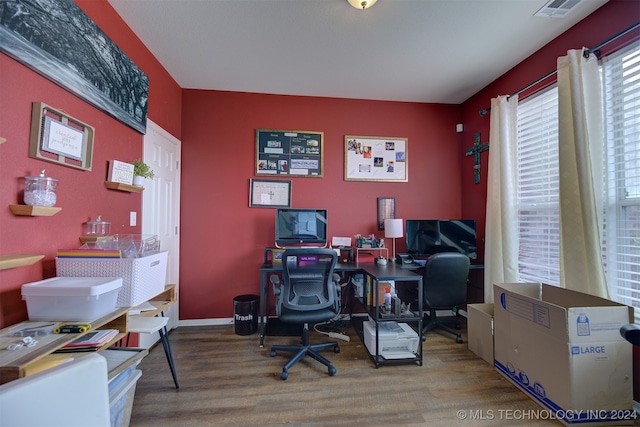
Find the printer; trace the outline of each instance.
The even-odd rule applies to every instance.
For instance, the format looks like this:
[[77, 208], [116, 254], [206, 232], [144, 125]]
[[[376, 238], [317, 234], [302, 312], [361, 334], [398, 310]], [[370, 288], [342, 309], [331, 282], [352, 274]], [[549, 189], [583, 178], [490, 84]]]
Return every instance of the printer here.
[[[418, 335], [407, 323], [400, 323], [393, 321], [388, 321], [384, 322], [378, 322], [378, 354], [386, 359], [395, 359], [414, 358], [418, 349], [419, 339]], [[376, 325], [373, 320], [363, 321], [364, 342], [370, 354], [376, 356]]]

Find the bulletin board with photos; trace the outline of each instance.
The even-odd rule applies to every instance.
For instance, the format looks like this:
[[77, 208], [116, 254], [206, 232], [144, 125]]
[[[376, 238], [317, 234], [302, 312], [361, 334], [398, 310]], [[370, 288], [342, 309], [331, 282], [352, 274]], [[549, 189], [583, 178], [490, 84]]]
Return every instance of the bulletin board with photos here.
[[371, 181], [394, 182], [408, 182], [408, 138], [382, 137], [356, 136], [346, 135], [345, 140], [345, 159], [344, 180], [349, 181]]
[[256, 176], [286, 176], [323, 177], [323, 132], [290, 130], [256, 129]]

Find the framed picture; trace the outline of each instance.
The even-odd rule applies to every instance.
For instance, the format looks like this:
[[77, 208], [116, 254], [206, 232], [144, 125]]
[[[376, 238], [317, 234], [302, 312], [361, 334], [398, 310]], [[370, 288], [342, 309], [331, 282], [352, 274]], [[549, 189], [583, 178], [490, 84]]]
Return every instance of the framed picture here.
[[256, 175], [315, 177], [323, 177], [323, 132], [286, 130], [256, 129]]
[[276, 180], [250, 179], [250, 194], [249, 207], [263, 207], [278, 208], [285, 207], [287, 208], [291, 206], [291, 180]]
[[94, 128], [70, 116], [43, 103], [35, 102], [32, 109], [32, 120], [29, 156], [35, 158], [79, 169], [91, 171], [92, 167], [92, 161], [94, 134]]
[[3, 11], [0, 15], [0, 24], [2, 35], [0, 50], [125, 124], [144, 134], [146, 130], [149, 78], [82, 10], [73, 0], [15, 0], [8, 2], [1, 2]]
[[345, 181], [371, 181], [394, 182], [408, 182], [408, 138], [355, 136], [345, 136], [345, 162], [344, 177]]
[[394, 219], [396, 214], [395, 205], [395, 198], [389, 197], [380, 197], [377, 199], [378, 205], [378, 210], [377, 208], [378, 216], [377, 220], [378, 224], [378, 230], [384, 230], [384, 223], [385, 219]]

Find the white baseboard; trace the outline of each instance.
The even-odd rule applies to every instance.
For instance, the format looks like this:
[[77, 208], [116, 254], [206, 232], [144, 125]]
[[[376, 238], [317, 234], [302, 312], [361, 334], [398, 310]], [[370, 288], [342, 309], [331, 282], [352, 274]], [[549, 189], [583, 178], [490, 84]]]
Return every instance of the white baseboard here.
[[216, 318], [212, 319], [204, 319], [182, 320], [178, 321], [178, 327], [183, 326], [201, 326], [224, 325], [233, 325], [235, 319], [231, 318]]

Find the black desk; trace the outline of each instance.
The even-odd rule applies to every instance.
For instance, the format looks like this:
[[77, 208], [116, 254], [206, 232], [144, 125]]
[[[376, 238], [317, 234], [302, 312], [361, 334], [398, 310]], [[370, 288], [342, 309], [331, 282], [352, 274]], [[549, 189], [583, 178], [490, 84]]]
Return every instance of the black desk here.
[[[404, 318], [403, 321], [411, 322], [417, 324], [419, 352], [414, 359], [408, 359], [422, 365], [422, 341], [419, 336], [422, 328], [422, 275], [417, 274], [410, 269], [390, 262], [386, 265], [382, 266], [370, 262], [368, 263], [337, 263], [334, 269], [337, 274], [344, 273], [363, 274], [366, 282], [368, 276], [374, 285], [370, 292], [377, 298], [378, 292], [378, 283], [392, 280], [396, 282], [417, 282], [418, 296], [418, 316], [411, 318]], [[259, 323], [260, 347], [264, 347], [265, 330], [267, 325], [271, 284], [268, 275], [282, 271], [282, 264], [267, 261], [260, 267], [260, 294]], [[360, 298], [352, 298], [359, 301], [371, 319], [376, 319], [376, 348], [378, 348], [378, 323], [395, 319], [384, 319], [380, 316], [379, 307], [383, 301], [374, 301], [373, 305], [369, 306]], [[371, 355], [376, 367], [386, 362], [395, 363], [406, 363], [407, 360], [386, 361], [381, 355]], [[364, 343], [364, 337], [359, 327], [357, 331]]]

